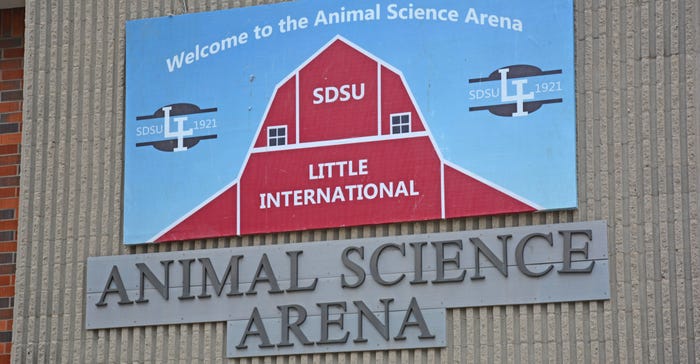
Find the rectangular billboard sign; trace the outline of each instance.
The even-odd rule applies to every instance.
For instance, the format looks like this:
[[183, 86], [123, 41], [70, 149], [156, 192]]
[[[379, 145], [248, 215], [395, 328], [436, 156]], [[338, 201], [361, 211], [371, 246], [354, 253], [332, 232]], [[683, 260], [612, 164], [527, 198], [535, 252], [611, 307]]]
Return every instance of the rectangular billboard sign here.
[[451, 308], [610, 299], [607, 229], [605, 220], [559, 224], [304, 243], [97, 257], [88, 258], [86, 273], [86, 329], [93, 329], [206, 322], [228, 322], [226, 339], [228, 356], [241, 357], [328, 352], [359, 351], [445, 346], [445, 308]]
[[131, 244], [286, 231], [573, 208], [577, 206], [572, 2], [555, 0], [515, 2], [506, 0], [376, 2], [302, 0], [269, 5], [131, 21], [126, 24], [126, 94], [124, 200], [124, 243]]

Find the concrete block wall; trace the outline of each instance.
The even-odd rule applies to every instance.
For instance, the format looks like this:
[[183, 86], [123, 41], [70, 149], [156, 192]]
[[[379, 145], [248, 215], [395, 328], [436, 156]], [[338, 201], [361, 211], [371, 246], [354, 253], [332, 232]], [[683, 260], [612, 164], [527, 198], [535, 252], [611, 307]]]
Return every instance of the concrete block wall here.
[[448, 311], [448, 348], [440, 349], [312, 355], [283, 358], [240, 360], [247, 363], [339, 363], [598, 362], [630, 363], [695, 362], [700, 354], [700, 241], [699, 209], [700, 83], [700, 6], [696, 0], [575, 0], [575, 30], [579, 209], [570, 211], [435, 221], [191, 241], [129, 248], [120, 244], [124, 107], [124, 24], [126, 20], [190, 12], [252, 5], [259, 2], [231, 0], [77, 1], [27, 1], [26, 14], [24, 112], [17, 268], [17, 292], [13, 331], [13, 362], [225, 362], [225, 323], [212, 323], [86, 331], [84, 327], [85, 261], [92, 256], [326, 240], [605, 219], [609, 227], [612, 300], [607, 301], [454, 309]]

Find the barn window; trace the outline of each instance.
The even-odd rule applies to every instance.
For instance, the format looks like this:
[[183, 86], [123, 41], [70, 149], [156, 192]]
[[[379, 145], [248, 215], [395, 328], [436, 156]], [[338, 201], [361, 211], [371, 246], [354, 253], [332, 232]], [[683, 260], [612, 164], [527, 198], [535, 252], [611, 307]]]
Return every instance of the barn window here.
[[287, 144], [287, 126], [272, 126], [268, 128], [268, 146], [281, 146]]
[[411, 113], [402, 113], [400, 114], [393, 114], [390, 116], [391, 120], [391, 134], [397, 134], [410, 133], [411, 131], [410, 124], [410, 119]]

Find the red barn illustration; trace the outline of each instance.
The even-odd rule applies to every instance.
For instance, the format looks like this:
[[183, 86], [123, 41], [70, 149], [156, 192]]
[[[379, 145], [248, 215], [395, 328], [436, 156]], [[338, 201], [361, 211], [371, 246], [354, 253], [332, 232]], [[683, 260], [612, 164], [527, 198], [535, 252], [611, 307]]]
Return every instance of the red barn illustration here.
[[423, 117], [401, 73], [384, 62], [340, 36], [336, 36], [277, 86], [237, 180], [166, 229], [152, 240], [158, 242], [199, 238], [363, 225], [532, 211], [537, 209], [536, 205], [450, 163], [443, 160]]

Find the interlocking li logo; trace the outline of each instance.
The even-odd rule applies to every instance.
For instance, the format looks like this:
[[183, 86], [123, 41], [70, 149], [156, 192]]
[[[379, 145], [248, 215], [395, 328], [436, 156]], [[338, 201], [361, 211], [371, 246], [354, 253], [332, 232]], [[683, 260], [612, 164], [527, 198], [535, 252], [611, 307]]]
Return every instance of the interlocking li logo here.
[[561, 74], [562, 70], [556, 70], [542, 71], [539, 67], [528, 65], [514, 65], [500, 68], [492, 72], [488, 77], [469, 79], [469, 84], [481, 84], [500, 80], [500, 88], [492, 88], [472, 90], [473, 95], [485, 95], [484, 99], [490, 99], [500, 97], [500, 103], [488, 105], [470, 107], [468, 111], [476, 111], [487, 110], [494, 115], [508, 117], [521, 117], [526, 116], [540, 109], [545, 104], [560, 103], [564, 100], [561, 98], [537, 99], [541, 97], [562, 91], [560, 81], [549, 81], [541, 82], [536, 80], [533, 85], [528, 84], [530, 80], [536, 77]]
[[511, 115], [517, 117], [528, 115], [528, 111], [524, 111], [524, 101], [534, 99], [534, 92], [524, 93], [524, 85], [529, 81], [526, 79], [520, 79], [512, 80], [511, 83], [515, 86], [516, 90], [515, 95], [508, 95], [508, 78], [509, 68], [503, 68], [498, 70], [501, 76], [501, 101], [505, 103], [515, 101], [516, 103], [516, 112]]
[[[145, 121], [136, 128], [136, 137], [141, 140], [146, 139], [148, 140], [135, 143], [136, 147], [151, 146], [160, 151], [169, 152], [186, 152], [195, 146], [202, 140], [217, 138], [217, 134], [208, 134], [217, 129], [217, 119], [210, 115], [218, 110], [215, 108], [200, 109], [197, 105], [186, 103], [178, 103], [164, 106], [159, 108], [152, 115], [137, 116], [136, 121]], [[205, 116], [197, 114], [209, 114]]]
[[189, 119], [185, 116], [174, 117], [173, 120], [177, 125], [177, 132], [171, 132], [170, 127], [171, 123], [170, 118], [170, 111], [172, 110], [172, 106], [162, 107], [162, 111], [164, 112], [164, 138], [177, 138], [177, 146], [172, 150], [175, 152], [179, 152], [189, 150], [184, 144], [184, 136], [189, 136], [193, 135], [193, 129], [184, 130], [183, 123]]

